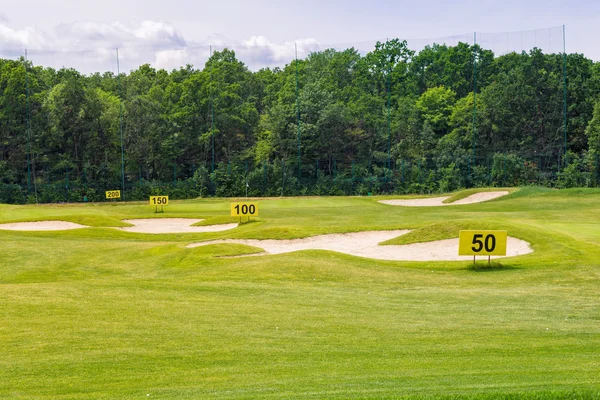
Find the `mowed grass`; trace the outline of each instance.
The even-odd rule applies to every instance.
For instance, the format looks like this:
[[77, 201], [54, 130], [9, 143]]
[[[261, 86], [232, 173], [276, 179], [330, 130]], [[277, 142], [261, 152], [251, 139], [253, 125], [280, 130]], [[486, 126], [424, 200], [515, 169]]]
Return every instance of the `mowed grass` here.
[[[386, 206], [369, 197], [274, 199], [259, 201], [260, 218], [229, 232], [158, 235], [128, 233], [114, 229], [122, 219], [154, 217], [192, 217], [228, 223], [229, 199], [174, 201], [161, 216], [145, 204], [30, 206], [0, 206], [0, 222], [53, 219], [83, 223], [93, 228], [60, 232], [0, 232], [0, 399], [257, 399], [536, 398], [600, 398], [600, 191], [524, 188], [498, 200], [474, 205], [420, 208]], [[187, 249], [186, 243], [219, 238], [292, 238], [327, 233], [380, 229], [415, 229], [412, 233], [391, 241], [398, 244], [454, 237], [459, 228], [507, 229], [509, 234], [529, 241], [536, 252], [526, 256], [501, 260], [502, 268], [474, 269], [466, 262], [387, 262], [322, 251], [306, 251], [280, 255], [234, 258], [230, 256], [262, 251], [248, 246], [223, 244]]]

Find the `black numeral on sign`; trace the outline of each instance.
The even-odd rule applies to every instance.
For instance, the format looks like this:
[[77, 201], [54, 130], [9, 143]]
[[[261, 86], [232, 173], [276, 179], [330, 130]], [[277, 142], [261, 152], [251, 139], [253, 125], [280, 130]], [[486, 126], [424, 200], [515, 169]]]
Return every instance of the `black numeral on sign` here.
[[237, 214], [246, 215], [251, 214], [249, 215], [254, 215], [256, 212], [256, 206], [253, 204], [248, 205], [244, 204], [240, 207], [240, 205], [239, 204], [234, 207], [236, 211]]
[[472, 244], [477, 245], [472, 247], [473, 252], [481, 252], [485, 248], [486, 252], [494, 252], [496, 245], [496, 239], [494, 235], [490, 234], [485, 237], [484, 241], [482, 241], [483, 235], [481, 234], [474, 234]]
[[496, 244], [496, 240], [495, 236], [490, 234], [490, 235], [487, 236], [485, 240], [485, 250], [488, 252], [492, 252], [495, 250]]

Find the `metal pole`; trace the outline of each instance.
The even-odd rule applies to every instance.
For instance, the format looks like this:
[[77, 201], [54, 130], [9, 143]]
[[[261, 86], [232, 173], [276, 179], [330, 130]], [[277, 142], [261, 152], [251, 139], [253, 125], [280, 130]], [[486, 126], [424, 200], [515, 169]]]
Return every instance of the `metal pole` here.
[[248, 162], [246, 159], [245, 172], [245, 176], [246, 194], [246, 202], [248, 199], [248, 189], [249, 185], [248, 180]]
[[123, 125], [123, 101], [121, 87], [120, 72], [120, 68], [118, 48], [116, 49], [117, 63], [117, 70], [118, 90], [121, 97], [120, 102], [120, 128], [121, 150], [121, 163], [122, 185], [122, 194], [121, 199], [124, 200], [125, 195], [124, 172], [124, 148]]
[[212, 60], [212, 46], [210, 46], [211, 67], [210, 74], [210, 86], [211, 108], [211, 137], [212, 153], [211, 172], [214, 172], [215, 166], [215, 155], [214, 132], [214, 107], [213, 84], [213, 68], [214, 60]]
[[282, 160], [282, 179], [281, 196], [283, 197], [284, 192], [285, 176], [285, 160]]
[[28, 69], [28, 62], [27, 49], [25, 49], [25, 73], [26, 95], [26, 128], [27, 152], [26, 158], [27, 160], [27, 179], [28, 193], [32, 192], [31, 191], [31, 151], [30, 128], [30, 124], [29, 99], [29, 92]]
[[474, 55], [474, 66], [473, 89], [473, 98], [474, 102], [473, 113], [473, 127], [472, 150], [472, 164], [475, 165], [476, 144], [477, 136], [477, 56], [477, 47], [476, 49], [477, 41], [477, 35], [474, 31], [474, 48], [475, 52]]
[[299, 92], [298, 66], [297, 45], [295, 42], [295, 68], [296, 98], [297, 120], [297, 142], [298, 164], [298, 178], [301, 179], [301, 147], [300, 143], [301, 135], [301, 120], [300, 115]]
[[564, 128], [564, 145], [565, 165], [566, 167], [567, 159], [566, 155], [567, 153], [567, 79], [566, 70], [567, 66], [566, 43], [566, 34], [565, 25], [563, 25], [563, 86], [563, 116], [564, 122], [563, 120]]
[[[387, 166], [388, 170], [391, 169], [391, 87], [390, 89], [391, 83], [391, 65], [388, 65], [387, 84], [387, 109], [388, 113], [387, 117], [388, 121], [388, 153]], [[386, 182], [388, 174], [386, 170], [385, 174]]]

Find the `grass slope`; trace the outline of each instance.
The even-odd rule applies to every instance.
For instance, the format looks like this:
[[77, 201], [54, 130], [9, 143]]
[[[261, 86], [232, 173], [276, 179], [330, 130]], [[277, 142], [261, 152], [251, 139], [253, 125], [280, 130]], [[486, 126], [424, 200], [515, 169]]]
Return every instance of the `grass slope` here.
[[[0, 399], [126, 399], [143, 398], [178, 399], [202, 398], [221, 399], [327, 399], [470, 398], [493, 399], [600, 398], [600, 307], [600, 191], [524, 188], [501, 200], [458, 207], [411, 208], [387, 206], [377, 203], [378, 198], [316, 198], [263, 200], [260, 219], [231, 231], [201, 234], [155, 235], [128, 233], [105, 227], [124, 219], [154, 216], [148, 206], [140, 204], [35, 206], [0, 206], [0, 221], [82, 218], [95, 228], [61, 232], [0, 232]], [[293, 238], [325, 233], [378, 229], [412, 228], [416, 231], [393, 241], [415, 242], [455, 236], [455, 230], [465, 227], [509, 229], [509, 234], [530, 241], [536, 253], [503, 261], [503, 269], [474, 270], [462, 262], [409, 263], [371, 260], [325, 251], [310, 251], [259, 257], [227, 258], [236, 255], [256, 253], [261, 249], [239, 245], [216, 245], [186, 249], [187, 242], [220, 238]], [[195, 217], [227, 222], [228, 200], [173, 201], [164, 217]]]
[[470, 189], [460, 191], [450, 195], [450, 196], [442, 202], [446, 204], [451, 203], [456, 201], [461, 200], [470, 196], [477, 193], [484, 192], [488, 192], [507, 191], [512, 193], [516, 192], [514, 188], [476, 188]]

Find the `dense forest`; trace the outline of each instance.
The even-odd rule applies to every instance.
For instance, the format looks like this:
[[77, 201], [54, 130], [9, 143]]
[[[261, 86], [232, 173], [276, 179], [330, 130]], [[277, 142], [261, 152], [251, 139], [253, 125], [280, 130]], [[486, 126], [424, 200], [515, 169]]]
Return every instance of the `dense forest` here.
[[169, 194], [175, 198], [210, 196], [328, 194], [429, 193], [468, 187], [537, 184], [558, 187], [599, 185], [598, 159], [600, 148], [600, 64], [578, 54], [545, 54], [540, 50], [495, 56], [491, 51], [467, 44], [427, 46], [417, 54], [397, 39], [377, 43], [372, 52], [362, 55], [354, 49], [318, 51], [285, 66], [251, 71], [229, 50], [214, 52], [202, 69], [189, 65], [171, 71], [157, 70], [147, 64], [120, 76], [110, 72], [85, 75], [73, 69], [54, 69], [33, 65], [25, 60], [0, 60], [0, 202], [103, 201], [104, 190], [124, 188], [124, 199], [142, 199], [151, 194]]

